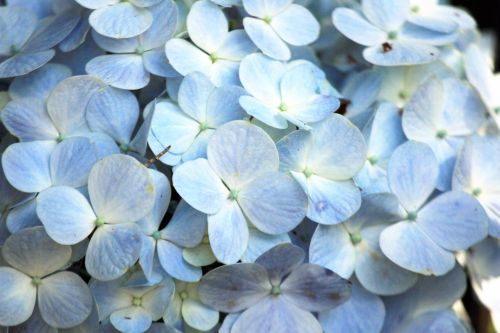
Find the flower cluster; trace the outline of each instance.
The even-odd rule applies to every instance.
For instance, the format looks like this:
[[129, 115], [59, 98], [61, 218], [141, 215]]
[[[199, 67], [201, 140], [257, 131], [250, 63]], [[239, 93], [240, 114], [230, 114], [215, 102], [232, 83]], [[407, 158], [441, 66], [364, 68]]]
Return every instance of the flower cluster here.
[[466, 313], [459, 310], [468, 275], [475, 293], [500, 327], [500, 78], [491, 68], [493, 41], [480, 33], [473, 18], [463, 10], [432, 0], [10, 0], [0, 10], [0, 332], [137, 333], [219, 332], [224, 333], [410, 333], [415, 332], [464, 333], [473, 332]]

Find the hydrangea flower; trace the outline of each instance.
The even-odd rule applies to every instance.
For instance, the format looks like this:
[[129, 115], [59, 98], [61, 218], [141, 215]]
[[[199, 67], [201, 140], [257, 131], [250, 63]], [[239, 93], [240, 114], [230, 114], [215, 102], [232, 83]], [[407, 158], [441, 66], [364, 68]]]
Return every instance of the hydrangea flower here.
[[353, 41], [366, 47], [363, 52], [363, 56], [368, 62], [381, 66], [394, 66], [423, 64], [435, 61], [439, 55], [439, 49], [435, 47], [452, 43], [457, 37], [456, 32], [457, 26], [453, 25], [445, 27], [441, 26], [437, 29], [433, 22], [425, 20], [409, 22], [410, 13], [410, 0], [361, 0], [361, 7], [362, 15], [353, 9], [345, 8], [336, 8], [332, 15], [334, 25], [340, 32]]
[[378, 106], [370, 121], [363, 127], [363, 135], [367, 144], [367, 159], [362, 169], [354, 176], [354, 180], [357, 186], [361, 188], [363, 194], [389, 192], [387, 180], [387, 164], [391, 155], [396, 148], [406, 140], [402, 129], [400, 112], [396, 106], [388, 102], [384, 102]]
[[161, 222], [168, 208], [171, 193], [170, 184], [167, 178], [162, 174], [156, 171], [150, 170], [155, 186], [155, 204], [152, 210], [145, 218], [141, 219], [138, 223], [143, 233], [143, 243], [139, 261], [147, 278], [151, 277], [153, 269], [153, 264], [156, 254], [163, 269], [171, 276], [177, 279], [190, 282], [198, 281], [202, 276], [201, 268], [192, 265], [185, 261], [183, 257], [183, 248], [193, 247], [200, 243], [206, 227], [206, 215], [195, 210], [183, 201], [179, 203], [173, 217], [164, 229], [158, 230]]
[[409, 141], [395, 150], [389, 162], [388, 169], [388, 180], [391, 191], [395, 194], [407, 215], [403, 220], [384, 229], [380, 235], [380, 247], [382, 251], [391, 261], [408, 270], [427, 275], [442, 275], [450, 271], [455, 265], [455, 257], [453, 252], [465, 249], [484, 239], [487, 234], [488, 217], [478, 201], [472, 196], [464, 192], [456, 191], [447, 192], [438, 196], [426, 203], [436, 186], [439, 172], [438, 162], [431, 149], [425, 144]]
[[159, 159], [168, 165], [176, 165], [187, 161], [206, 156], [206, 147], [215, 130], [222, 125], [233, 120], [243, 119], [246, 114], [241, 108], [238, 101], [245, 92], [241, 87], [227, 86], [216, 88], [209, 78], [198, 72], [188, 75], [182, 80], [177, 97], [178, 106], [171, 101], [161, 101], [156, 106], [149, 135], [148, 142], [154, 154], [158, 154], [168, 146], [173, 147]]
[[282, 1], [280, 0], [243, 0], [242, 3], [245, 10], [252, 17], [247, 17], [243, 19], [243, 25], [250, 38], [265, 55], [278, 60], [288, 60], [292, 57], [288, 44], [295, 46], [301, 46], [309, 44], [313, 42], [318, 38], [320, 30], [320, 24], [307, 8], [293, 3], [293, 0]]
[[89, 22], [93, 29], [102, 35], [112, 38], [120, 39], [133, 37], [139, 35], [147, 30], [152, 25], [153, 19], [153, 15], [150, 7], [164, 0], [132, 0], [128, 1], [112, 0], [74, 0], [85, 7], [93, 10], [89, 18]]
[[25, 229], [9, 237], [2, 248], [3, 259], [12, 267], [0, 267], [0, 324], [4, 326], [14, 326], [24, 322], [30, 318], [37, 303], [42, 320], [54, 328], [69, 328], [80, 324], [91, 314], [93, 303], [89, 288], [81, 278], [73, 272], [56, 272], [67, 263], [71, 256], [71, 247], [58, 244], [51, 240], [44, 231], [42, 227]]
[[96, 300], [98, 307], [100, 320], [103, 321], [109, 318], [110, 322], [115, 328], [121, 332], [140, 333], [148, 331], [153, 322], [161, 318], [174, 293], [174, 284], [172, 280], [167, 277], [160, 283], [154, 286], [142, 288], [131, 288], [120, 285], [121, 280], [104, 282], [95, 280], [91, 280], [90, 288]]
[[139, 258], [142, 241], [140, 228], [135, 222], [147, 215], [153, 207], [155, 191], [153, 181], [147, 169], [132, 157], [124, 155], [111, 155], [95, 163], [90, 173], [88, 181], [88, 191], [90, 199], [90, 204], [85, 196], [73, 188], [65, 186], [57, 186], [43, 192], [37, 198], [37, 213], [50, 237], [59, 243], [71, 245], [80, 242], [93, 232], [87, 251], [85, 259], [85, 266], [90, 275], [100, 280], [105, 281], [116, 279], [125, 273], [135, 262]]
[[2, 37], [0, 40], [0, 56], [2, 60], [0, 63], [0, 78], [6, 78], [20, 76], [31, 72], [41, 67], [51, 60], [54, 56], [55, 52], [52, 48], [64, 39], [71, 32], [78, 22], [78, 20], [72, 18], [68, 19], [68, 13], [64, 12], [59, 15], [46, 18], [39, 21], [35, 13], [29, 10], [14, 6], [2, 6], [0, 9], [0, 31], [2, 31]]
[[273, 128], [284, 129], [288, 127], [288, 122], [305, 129], [310, 129], [309, 124], [325, 119], [328, 115], [338, 109], [340, 104], [337, 97], [321, 94], [317, 79], [317, 74], [311, 65], [306, 62], [297, 65], [289, 66], [281, 62], [273, 60], [263, 54], [252, 54], [244, 59], [241, 64], [239, 74], [244, 88], [252, 95], [240, 97], [240, 103], [247, 113]]
[[290, 231], [301, 222], [305, 215], [306, 197], [298, 185], [289, 177], [278, 172], [279, 164], [278, 152], [271, 138], [262, 129], [243, 121], [234, 121], [221, 126], [215, 133], [207, 146], [207, 159], [198, 159], [184, 163], [176, 168], [173, 177], [173, 184], [178, 193], [194, 208], [208, 215], [208, 232], [212, 249], [218, 260], [224, 263], [233, 263], [239, 260], [247, 248], [249, 234], [247, 223], [250, 223], [262, 232], [270, 234], [279, 234]]
[[382, 295], [392, 295], [401, 293], [409, 289], [417, 280], [417, 275], [399, 267], [387, 258], [381, 251], [379, 244], [379, 235], [389, 224], [404, 218], [403, 210], [395, 196], [388, 193], [366, 195], [358, 212], [342, 225], [326, 226], [322, 225], [318, 226], [311, 239], [309, 252], [310, 262], [323, 266], [335, 272], [347, 280], [355, 273], [357, 279], [363, 287], [372, 293]]
[[144, 88], [150, 82], [150, 73], [164, 77], [175, 75], [167, 62], [163, 49], [164, 43], [174, 35], [178, 17], [178, 12], [176, 4], [173, 0], [163, 0], [151, 8], [153, 15], [153, 22], [150, 28], [145, 32], [136, 37], [121, 39], [116, 39], [105, 37], [95, 33], [93, 35], [94, 39], [99, 46], [106, 51], [114, 53], [99, 56], [86, 63], [86, 71], [90, 74], [96, 76], [111, 86], [122, 89], [134, 90]]
[[500, 139], [496, 136], [492, 136], [480, 137], [474, 136], [467, 139], [457, 159], [453, 176], [452, 184], [453, 190], [460, 190], [472, 194], [482, 205], [489, 217], [489, 234], [494, 237], [500, 238], [500, 171], [498, 167], [500, 160]]
[[478, 130], [485, 121], [485, 110], [481, 101], [475, 92], [463, 82], [455, 78], [449, 78], [442, 80], [431, 78], [422, 85], [415, 93], [403, 112], [402, 122], [403, 130], [408, 139], [425, 143], [430, 146], [439, 162], [439, 174], [437, 188], [444, 191], [450, 189], [453, 170], [457, 154], [463, 144], [463, 137], [471, 134]]
[[257, 259], [255, 263], [234, 264], [220, 267], [209, 272], [202, 278], [198, 290], [201, 301], [205, 304], [219, 311], [233, 313], [242, 312], [232, 326], [231, 332], [235, 333], [244, 332], [250, 333], [257, 332], [286, 332], [290, 333], [323, 332], [318, 320], [309, 312], [316, 312], [334, 308], [349, 298], [350, 292], [350, 283], [329, 270], [313, 264], [304, 263], [304, 252], [298, 247], [288, 244], [277, 246], [266, 252]]
[[180, 330], [187, 330], [187, 327], [193, 328], [200, 331], [208, 331], [215, 327], [219, 321], [219, 312], [202, 303], [200, 300], [198, 293], [198, 283], [187, 283], [179, 281], [175, 281], [175, 292], [173, 300], [169, 305], [163, 317], [164, 322]]
[[255, 47], [248, 37], [244, 30], [240, 29], [229, 31], [228, 21], [222, 10], [215, 4], [207, 0], [202, 0], [194, 3], [187, 17], [187, 31], [193, 44], [183, 39], [177, 38], [172, 39], [166, 43], [165, 49], [168, 60], [174, 69], [184, 76], [193, 72], [200, 72], [206, 75], [217, 86], [239, 84], [238, 73], [240, 62], [245, 56], [255, 51]]
[[[366, 146], [361, 132], [344, 117], [334, 114], [315, 125], [310, 132], [302, 130], [293, 132], [278, 142], [277, 146], [280, 156], [280, 169], [284, 172], [289, 172], [300, 185], [309, 198], [307, 217], [316, 222], [323, 224], [338, 224], [350, 217], [359, 209], [361, 202], [361, 193], [352, 180], [353, 176], [360, 170], [366, 159]], [[327, 147], [331, 142], [335, 142], [334, 146]]]

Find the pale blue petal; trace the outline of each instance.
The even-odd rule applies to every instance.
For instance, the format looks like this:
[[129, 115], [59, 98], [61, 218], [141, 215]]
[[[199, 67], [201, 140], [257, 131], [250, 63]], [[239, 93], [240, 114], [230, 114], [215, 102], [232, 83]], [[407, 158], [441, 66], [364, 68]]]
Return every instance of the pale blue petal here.
[[418, 333], [424, 331], [430, 333], [466, 333], [470, 331], [454, 312], [450, 308], [449, 310], [445, 310], [426, 313], [416, 318], [400, 332], [407, 333]]
[[156, 240], [150, 236], [142, 235], [142, 241], [141, 250], [139, 258], [139, 263], [144, 273], [145, 277], [149, 280], [151, 280], [153, 273], [153, 268], [156, 250]]
[[90, 140], [84, 137], [74, 137], [66, 139], [57, 145], [52, 152], [50, 159], [50, 171], [53, 186], [64, 185], [74, 187], [74, 188], [81, 187], [87, 184], [88, 176], [92, 167], [98, 159], [96, 147], [92, 144]]
[[107, 156], [120, 153], [120, 149], [114, 140], [106, 134], [97, 132], [85, 133], [85, 136], [90, 140], [97, 150], [98, 159], [101, 159]]
[[130, 306], [133, 299], [132, 295], [129, 294], [125, 288], [115, 281], [104, 282], [96, 280], [91, 280], [89, 284], [92, 293], [95, 298], [98, 309], [99, 319], [101, 321], [105, 321], [113, 312]]
[[226, 200], [222, 205], [221, 209], [216, 214], [208, 216], [208, 233], [212, 250], [216, 258], [221, 262], [227, 264], [231, 264], [237, 262], [243, 255], [247, 247], [249, 236], [248, 225], [240, 207], [236, 201]]
[[206, 114], [207, 102], [210, 95], [215, 89], [215, 86], [213, 85], [208, 77], [198, 72], [186, 75], [179, 88], [178, 97], [178, 103], [181, 109], [188, 115], [201, 123], [206, 121]]
[[488, 232], [488, 217], [478, 201], [473, 197], [467, 193], [455, 191], [445, 193], [434, 199], [422, 208], [418, 213], [417, 222], [420, 227], [432, 240], [447, 250], [454, 251], [463, 250], [478, 242], [486, 237]]
[[379, 297], [370, 293], [357, 283], [353, 283], [351, 298], [338, 307], [328, 311], [319, 314], [319, 320], [326, 333], [335, 333], [339, 332], [346, 333], [380, 333], [384, 322], [385, 314], [384, 304]]
[[86, 238], [94, 230], [95, 226], [96, 217], [90, 205], [84, 195], [72, 188], [65, 186], [56, 186], [48, 189], [40, 193], [37, 197], [37, 214], [45, 228], [49, 236], [60, 244], [71, 245], [76, 244]]
[[[187, 248], [183, 250], [183, 255], [184, 259], [192, 265], [200, 267], [209, 265], [214, 263], [218, 260], [214, 255], [209, 242], [204, 242], [199, 245], [193, 248]], [[246, 252], [242, 259], [243, 262], [252, 262], [250, 261], [246, 261], [245, 258]]]
[[348, 38], [361, 45], [369, 46], [381, 44], [385, 41], [387, 37], [385, 32], [370, 23], [358, 13], [352, 9], [340, 7], [334, 10], [332, 15], [334, 26], [343, 34]]
[[352, 243], [348, 232], [342, 225], [336, 226], [332, 226], [318, 225], [311, 239], [309, 251], [309, 261], [312, 263], [323, 266], [335, 272], [345, 279], [349, 279], [353, 274], [356, 261], [356, 255], [355, 248]]
[[238, 312], [254, 305], [269, 294], [271, 287], [266, 270], [260, 265], [252, 263], [242, 263], [238, 264], [222, 266], [212, 270], [203, 277], [198, 287], [199, 297], [203, 303], [218, 311], [233, 313]]
[[272, 1], [264, 0], [243, 0], [242, 2], [245, 10], [251, 15], [256, 17], [263, 18], [267, 16], [274, 16], [288, 7], [292, 2], [292, 0], [270, 0]]
[[9, 333], [7, 332], [14, 333], [34, 332], [41, 333], [58, 333], [57, 329], [48, 325], [43, 319], [40, 314], [38, 307], [35, 307], [31, 316], [28, 320], [19, 325], [10, 327], [4, 331], [0, 328], [0, 332], [5, 333]]
[[365, 114], [370, 112], [370, 107], [379, 97], [382, 85], [383, 82], [387, 81], [382, 72], [378, 70], [366, 70], [350, 75], [348, 78], [341, 91], [342, 95], [351, 102], [347, 107], [346, 116], [354, 121], [357, 118], [362, 118]]
[[203, 50], [210, 54], [216, 52], [228, 34], [228, 22], [221, 8], [207, 0], [202, 0], [195, 3], [191, 8], [187, 17], [186, 23], [189, 36], [192, 41]]
[[91, 314], [93, 303], [93, 299], [88, 286], [79, 276], [72, 272], [60, 272], [43, 279], [41, 284], [38, 288], [38, 306], [43, 320], [52, 327], [61, 328], [69, 328], [80, 324]]
[[31, 97], [45, 100], [54, 87], [60, 82], [71, 75], [71, 70], [67, 66], [58, 64], [51, 63], [25, 76], [15, 78], [9, 86], [9, 94], [12, 99]]
[[153, 208], [148, 215], [139, 221], [138, 222], [139, 225], [144, 232], [149, 235], [157, 231], [168, 209], [170, 203], [171, 195], [171, 188], [170, 183], [166, 175], [161, 172], [157, 171], [153, 169], [149, 169], [149, 172], [152, 178], [154, 184], [155, 190], [155, 200]]
[[130, 306], [130, 307], [113, 312], [110, 317], [110, 320], [114, 327], [118, 329], [120, 332], [129, 333], [139, 333], [146, 332], [151, 325], [152, 321], [151, 315], [145, 310], [141, 307]]
[[88, 33], [90, 29], [90, 25], [88, 21], [88, 18], [90, 14], [89, 12], [82, 12], [75, 8], [72, 14], [78, 17], [78, 22], [75, 27], [64, 40], [59, 43], [58, 48], [63, 52], [69, 52], [74, 51], [80, 47], [81, 45], [85, 43]]
[[98, 217], [102, 219], [107, 223], [111, 223], [134, 222], [146, 216], [153, 208], [155, 195], [153, 181], [146, 167], [135, 159], [129, 156], [123, 155], [112, 155], [98, 161], [92, 169], [89, 176], [88, 187], [90, 200]]
[[282, 103], [284, 103], [288, 106], [294, 106], [306, 102], [317, 95], [318, 86], [315, 74], [309, 63], [304, 63], [302, 64], [298, 64], [288, 69], [284, 74], [280, 82], [280, 88]]
[[261, 255], [265, 252], [269, 250], [277, 245], [291, 242], [290, 238], [287, 233], [285, 233], [278, 235], [269, 235], [262, 232], [255, 228], [251, 227], [249, 229], [249, 237], [248, 246], [244, 254], [241, 259], [242, 262], [253, 262]]
[[313, 42], [319, 37], [320, 27], [318, 22], [311, 12], [302, 6], [294, 4], [292, 4], [277, 15], [273, 17], [270, 25], [283, 40], [291, 45], [300, 46], [309, 44]]
[[5, 225], [10, 233], [15, 233], [23, 229], [42, 225], [37, 215], [36, 209], [37, 205], [36, 199], [33, 198], [16, 206], [10, 210], [7, 216]]
[[141, 232], [136, 224], [126, 223], [112, 225], [105, 225], [98, 228], [91, 238], [85, 259], [85, 266], [90, 275], [95, 278], [102, 281], [109, 281], [117, 278], [123, 275], [136, 261], [139, 257], [141, 248]]
[[458, 31], [454, 31], [450, 33], [445, 33], [431, 29], [421, 25], [417, 25], [412, 23], [407, 22], [402, 28], [400, 32], [400, 36], [406, 40], [427, 43], [434, 46], [443, 46], [451, 44], [457, 40], [459, 36]]
[[0, 78], [6, 78], [19, 76], [27, 74], [41, 67], [47, 63], [53, 58], [55, 54], [55, 50], [45, 50], [47, 51], [42, 51], [30, 53], [19, 53], [12, 57], [7, 59], [0, 63]]
[[383, 45], [369, 47], [363, 51], [363, 55], [366, 60], [374, 65], [385, 66], [393, 66], [414, 65], [431, 63], [437, 59], [439, 55], [439, 50], [435, 47], [421, 42], [409, 41], [396, 41], [389, 44], [391, 49], [389, 51], [385, 51]]
[[122, 89], [133, 90], [140, 89], [146, 86], [149, 82], [150, 77], [144, 66], [143, 60], [140, 55], [130, 54], [116, 54], [114, 55], [105, 55], [96, 57], [87, 63], [86, 70], [88, 73], [97, 77], [106, 83], [114, 87]]
[[35, 305], [37, 293], [36, 287], [31, 282], [31, 278], [12, 268], [8, 267], [0, 267], [0, 324], [3, 326], [12, 326], [20, 324], [26, 321], [32, 315]]
[[283, 279], [285, 278], [297, 269], [305, 260], [305, 252], [300, 247], [287, 243], [283, 243], [275, 246], [258, 257], [255, 262], [256, 263], [266, 268], [270, 280], [273, 285], [280, 285]]
[[286, 119], [281, 116], [277, 110], [263, 103], [257, 99], [253, 97], [249, 96], [241, 96], [239, 102], [243, 108], [249, 115], [254, 117], [267, 125], [271, 126], [273, 128], [281, 129], [285, 129], [288, 127], [288, 123]]
[[288, 302], [282, 297], [274, 297], [268, 296], [241, 314], [234, 324], [231, 331], [233, 333], [258, 333], [262, 332], [285, 333], [322, 333], [323, 331], [317, 319], [309, 312], [303, 310]]
[[127, 38], [117, 39], [104, 36], [99, 34], [94, 30], [92, 30], [92, 36], [96, 44], [102, 49], [108, 52], [115, 53], [135, 53], [136, 49], [140, 46], [138, 38], [132, 37], [134, 38]]
[[165, 312], [167, 304], [171, 302], [174, 296], [175, 286], [173, 279], [165, 277], [162, 281], [158, 283], [148, 291], [142, 297], [142, 306], [152, 317], [154, 321], [159, 320]]
[[244, 29], [237, 29], [229, 32], [220, 46], [216, 54], [218, 58], [226, 60], [236, 61], [240, 61], [246, 56], [257, 51], [256, 47], [249, 38]]
[[11, 54], [11, 47], [14, 46], [18, 48], [22, 47], [36, 29], [38, 19], [33, 11], [24, 9], [22, 7], [14, 6], [3, 6], [0, 10], [0, 26], [2, 29], [2, 39], [0, 42], [0, 53], [2, 56]]
[[219, 321], [219, 312], [208, 307], [203, 304], [199, 301], [190, 299], [186, 299], [182, 305], [182, 316], [185, 322], [191, 327], [201, 331], [209, 331], [217, 325]]
[[270, 234], [281, 234], [289, 231], [296, 227], [302, 221], [305, 216], [307, 203], [307, 197], [297, 183], [289, 176], [276, 172], [271, 172], [251, 182], [239, 193], [237, 200], [249, 221], [258, 229], [263, 232]]
[[151, 128], [152, 121], [154, 114], [154, 110], [151, 112], [146, 112], [146, 109], [143, 113], [142, 122], [136, 132], [128, 147], [129, 151], [136, 153], [142, 157], [144, 157], [146, 153], [147, 147], [147, 142], [148, 138]]
[[266, 23], [262, 20], [249, 17], [245, 17], [243, 21], [244, 28], [252, 42], [266, 55], [277, 60], [285, 61], [290, 59], [291, 53], [287, 45], [278, 35], [269, 24]]
[[362, 9], [363, 13], [373, 24], [387, 32], [397, 30], [406, 20], [410, 13], [410, 0], [364, 0], [362, 3]]
[[158, 257], [162, 266], [167, 273], [174, 278], [182, 281], [191, 282], [196, 282], [201, 278], [202, 274], [201, 268], [193, 266], [186, 261], [184, 259], [182, 255], [182, 248], [168, 241], [162, 240], [158, 240], [157, 245]]
[[206, 215], [189, 206], [184, 200], [181, 200], [177, 206], [173, 216], [166, 227], [161, 232], [161, 237], [183, 247], [193, 247], [197, 245], [201, 242], [206, 230], [207, 220]]
[[436, 158], [430, 148], [425, 144], [409, 141], [395, 150], [389, 162], [388, 169], [388, 177], [390, 189], [398, 198], [405, 209], [410, 212], [415, 212], [420, 208], [434, 190], [438, 175], [438, 167]]
[[131, 92], [110, 87], [100, 90], [93, 95], [88, 104], [86, 115], [89, 128], [93, 131], [106, 133], [119, 143], [128, 144], [130, 141], [139, 116], [139, 105], [136, 98]]
[[200, 72], [210, 76], [210, 69], [212, 65], [209, 55], [205, 53], [190, 43], [182, 39], [175, 38], [170, 40], [166, 43], [165, 49], [168, 60], [175, 70], [182, 75], [186, 75], [193, 72]]
[[161, 47], [163, 48], [167, 40], [171, 38], [175, 31], [178, 20], [178, 10], [176, 2], [171, 0], [163, 1], [153, 0], [156, 2], [155, 6], [149, 9], [153, 16], [153, 22], [151, 26], [141, 37], [143, 46], [148, 50]]
[[230, 121], [243, 119], [246, 115], [244, 110], [240, 107], [239, 101], [240, 97], [246, 93], [245, 90], [239, 87], [231, 86], [222, 86], [211, 93], [206, 104], [206, 118], [207, 124], [214, 127], [218, 127]]
[[24, 192], [32, 193], [39, 192], [51, 186], [52, 182], [50, 174], [50, 155], [57, 144], [53, 141], [34, 141], [30, 142], [16, 143], [9, 146], [2, 155], [2, 166], [7, 180], [17, 189]]
[[184, 163], [176, 168], [173, 177], [173, 185], [181, 197], [189, 204], [196, 209], [208, 214], [215, 214], [220, 210], [224, 202], [228, 196], [229, 192], [215, 172], [209, 164], [207, 160], [202, 158]]
[[270, 107], [277, 107], [281, 104], [280, 81], [286, 69], [285, 65], [278, 61], [273, 60], [261, 54], [253, 54], [246, 57], [241, 61], [239, 73], [240, 79], [244, 88], [253, 96]]
[[401, 206], [396, 196], [391, 193], [378, 193], [376, 194], [371, 194], [363, 196], [361, 207], [356, 213], [345, 225], [346, 229], [350, 232], [358, 232], [365, 227], [377, 225], [386, 225], [406, 219], [406, 212]]
[[148, 72], [155, 75], [169, 78], [178, 76], [178, 73], [174, 70], [172, 66], [168, 61], [166, 57], [165, 53], [163, 49], [156, 49], [148, 51], [143, 54], [143, 60], [144, 66]]
[[110, 6], [104, 6], [92, 12], [89, 18], [90, 25], [100, 34], [108, 37], [120, 39], [134, 37], [146, 31], [151, 26], [153, 19], [152, 15], [148, 10], [136, 7], [129, 3], [117, 3]]
[[42, 99], [27, 97], [29, 98], [21, 98], [12, 100], [2, 109], [1, 118], [4, 125], [9, 131], [13, 135], [17, 137], [22, 141], [47, 140], [54, 140], [58, 137], [58, 133], [45, 109], [45, 103]]
[[157, 4], [163, 0], [131, 0], [129, 1], [135, 5], [135, 6], [140, 7], [150, 7]]
[[404, 221], [386, 228], [380, 235], [380, 246], [384, 254], [391, 260], [400, 266], [408, 270], [425, 275], [443, 275], [450, 271], [455, 265], [455, 258], [453, 253], [446, 251], [438, 245], [415, 223]]
[[263, 175], [269, 172], [277, 171], [279, 166], [278, 153], [272, 139], [260, 128], [245, 121], [234, 121], [221, 126], [212, 137], [207, 148], [207, 154], [209, 163], [215, 172], [219, 175], [230, 190], [241, 191], [250, 182], [256, 180]]

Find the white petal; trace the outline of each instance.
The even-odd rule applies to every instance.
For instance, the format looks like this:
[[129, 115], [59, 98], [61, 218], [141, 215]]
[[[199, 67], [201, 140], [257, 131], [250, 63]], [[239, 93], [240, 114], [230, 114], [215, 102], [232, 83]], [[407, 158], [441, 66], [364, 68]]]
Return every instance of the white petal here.
[[182, 316], [184, 320], [189, 326], [201, 331], [207, 331], [215, 327], [219, 320], [219, 312], [208, 307], [201, 303], [201, 302], [190, 299], [186, 299], [182, 305]]
[[250, 15], [255, 16], [261, 18], [268, 16], [272, 17], [285, 9], [292, 3], [292, 0], [270, 0], [272, 1], [264, 0], [244, 0], [243, 3], [244, 8]]
[[207, 0], [203, 0], [195, 3], [191, 8], [186, 21], [188, 34], [190, 38], [195, 44], [208, 53], [213, 53], [218, 49], [228, 33], [228, 22], [222, 10], [215, 4]]
[[0, 267], [0, 324], [3, 326], [12, 326], [20, 324], [26, 321], [32, 315], [36, 300], [36, 288], [31, 282], [31, 278], [10, 267]]
[[215, 90], [215, 86], [210, 81], [208, 77], [200, 73], [191, 73], [186, 76], [179, 87], [178, 98], [178, 102], [181, 109], [187, 114], [201, 123], [206, 121], [206, 112], [207, 102], [211, 93]]
[[162, 240], [158, 240], [157, 245], [158, 257], [162, 266], [169, 275], [176, 279], [183, 281], [190, 282], [194, 282], [198, 281], [201, 277], [202, 273], [201, 268], [193, 266], [184, 260], [182, 253], [182, 248], [168, 241]]
[[150, 77], [144, 66], [143, 60], [141, 56], [132, 54], [115, 54], [113, 55], [105, 55], [97, 57], [88, 62], [85, 68], [88, 73], [97, 77], [106, 83], [114, 87], [122, 89], [133, 90], [140, 89], [146, 86], [149, 82]]
[[243, 255], [247, 248], [249, 235], [247, 223], [241, 209], [236, 201], [226, 200], [218, 213], [208, 216], [208, 233], [212, 250], [216, 258], [222, 263], [231, 264], [237, 262]]
[[414, 65], [431, 63], [437, 59], [439, 55], [439, 51], [437, 48], [421, 42], [399, 41], [391, 43], [389, 42], [390, 51], [383, 50], [388, 47], [383, 45], [369, 47], [363, 51], [363, 55], [366, 60], [374, 65], [385, 66], [395, 66]]
[[289, 235], [285, 233], [278, 235], [271, 235], [264, 233], [253, 227], [249, 227], [249, 237], [248, 246], [241, 260], [243, 262], [253, 262], [264, 253], [277, 245], [291, 242]]
[[216, 54], [218, 58], [226, 60], [240, 61], [246, 56], [257, 51], [257, 49], [248, 36], [244, 29], [237, 29], [229, 32], [220, 46]]
[[266, 23], [262, 20], [249, 17], [245, 17], [243, 21], [244, 28], [252, 42], [266, 55], [277, 60], [281, 60], [285, 61], [290, 59], [291, 53], [287, 45], [278, 35], [269, 24]]
[[362, 7], [363, 13], [373, 24], [387, 32], [397, 30], [406, 20], [410, 12], [410, 0], [364, 0], [362, 3]]
[[116, 311], [110, 316], [110, 320], [114, 327], [118, 329], [119, 331], [127, 333], [144, 332], [148, 330], [151, 325], [152, 321], [151, 315], [141, 307], [130, 306], [130, 307]]
[[197, 71], [209, 75], [212, 63], [208, 54], [205, 53], [190, 43], [182, 39], [175, 38], [167, 41], [165, 48], [168, 60], [175, 70], [182, 75], [186, 75], [192, 72], [196, 72]]
[[30, 53], [24, 53], [22, 52], [14, 56], [7, 59], [0, 63], [0, 78], [4, 78], [15, 77], [27, 74], [41, 67], [47, 63], [53, 58], [55, 54], [55, 50], [45, 50], [47, 51], [42, 51]]
[[347, 8], [342, 8], [342, 7], [334, 10], [332, 15], [334, 26], [343, 34], [348, 38], [361, 45], [370, 46], [380, 44], [384, 42], [386, 38], [386, 33], [370, 23], [354, 10]]
[[146, 31], [151, 26], [153, 19], [152, 15], [148, 10], [136, 7], [129, 3], [119, 3], [109, 6], [105, 6], [93, 11], [89, 18], [90, 25], [100, 34], [108, 37], [120, 39], [134, 37]]
[[93, 303], [93, 298], [87, 285], [77, 274], [70, 272], [60, 272], [43, 279], [41, 284], [38, 288], [38, 306], [42, 317], [46, 323], [53, 327], [62, 328], [69, 328], [80, 324], [91, 314]]
[[320, 27], [319, 23], [309, 10], [299, 5], [293, 4], [285, 8], [287, 9], [273, 17], [270, 25], [283, 40], [292, 45], [299, 46], [309, 44], [313, 42], [319, 37]]
[[263, 123], [273, 128], [281, 129], [285, 129], [288, 127], [288, 123], [286, 119], [275, 109], [263, 103], [257, 99], [253, 97], [249, 96], [241, 96], [239, 102], [242, 107], [247, 113]]

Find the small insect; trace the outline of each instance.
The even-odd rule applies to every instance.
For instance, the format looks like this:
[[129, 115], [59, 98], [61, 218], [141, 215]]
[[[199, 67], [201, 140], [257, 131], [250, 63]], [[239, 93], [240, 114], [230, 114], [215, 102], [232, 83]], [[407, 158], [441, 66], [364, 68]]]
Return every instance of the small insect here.
[[385, 42], [382, 44], [383, 52], [386, 53], [387, 53], [393, 50], [393, 48], [391, 44], [387, 42]]
[[151, 166], [154, 162], [159, 161], [163, 155], [164, 156], [171, 148], [171, 146], [169, 145], [158, 154], [153, 157], [144, 163], [145, 166], [147, 167]]

